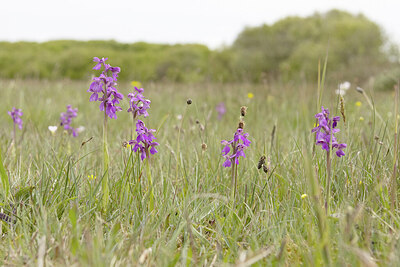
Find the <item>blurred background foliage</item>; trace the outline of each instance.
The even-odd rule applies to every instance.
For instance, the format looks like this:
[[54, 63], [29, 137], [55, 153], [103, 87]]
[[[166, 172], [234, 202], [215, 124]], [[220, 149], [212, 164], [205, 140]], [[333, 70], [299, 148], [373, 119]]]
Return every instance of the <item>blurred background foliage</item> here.
[[316, 13], [308, 17], [288, 17], [273, 24], [247, 28], [242, 31], [232, 45], [214, 50], [199, 44], [181, 44], [171, 45], [140, 42], [129, 44], [112, 41], [79, 41], [63, 40], [40, 43], [26, 42], [0, 42], [0, 78], [13, 79], [19, 78], [48, 79], [89, 79], [92, 74], [90, 70], [93, 65], [92, 57], [110, 57], [110, 64], [121, 67], [120, 80], [155, 81], [190, 82], [246, 82], [261, 83], [271, 81], [299, 81], [316, 80], [319, 61], [323, 62], [328, 54], [328, 67], [330, 79], [336, 81], [348, 80], [361, 82], [376, 76], [382, 89], [392, 86], [400, 72], [395, 71], [388, 75], [388, 70], [399, 68], [399, 49], [387, 39], [382, 29], [363, 15], [355, 15], [337, 10], [333, 10], [326, 13]]

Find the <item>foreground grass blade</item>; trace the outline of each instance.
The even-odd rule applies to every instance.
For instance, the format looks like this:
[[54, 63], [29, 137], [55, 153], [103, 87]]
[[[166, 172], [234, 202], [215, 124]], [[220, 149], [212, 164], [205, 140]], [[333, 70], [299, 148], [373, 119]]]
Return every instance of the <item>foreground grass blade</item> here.
[[2, 185], [3, 193], [4, 194], [6, 198], [8, 198], [10, 193], [10, 188], [8, 176], [4, 167], [1, 154], [1, 147], [0, 150], [0, 176]]

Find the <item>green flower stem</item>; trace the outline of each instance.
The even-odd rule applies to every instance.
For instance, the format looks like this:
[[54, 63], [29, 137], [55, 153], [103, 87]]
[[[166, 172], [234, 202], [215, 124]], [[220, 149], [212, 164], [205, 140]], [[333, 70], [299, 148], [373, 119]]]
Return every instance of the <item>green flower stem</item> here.
[[16, 138], [16, 127], [14, 122], [13, 131], [13, 136], [14, 146], [16, 146], [17, 139]]
[[330, 194], [330, 190], [331, 172], [331, 162], [330, 151], [327, 151], [327, 171], [326, 188], [326, 195], [325, 206], [326, 214], [329, 214], [329, 208]]
[[[182, 117], [180, 126], [178, 131], [177, 144], [177, 152], [176, 157], [177, 161], [176, 170], [176, 174], [175, 181], [177, 181], [179, 175], [180, 169], [181, 156], [180, 147], [181, 131], [182, 131], [184, 119], [187, 112], [188, 106], [186, 106], [184, 113]], [[186, 178], [185, 181], [184, 192], [188, 192], [187, 191], [188, 184]]]
[[108, 202], [109, 198], [108, 176], [109, 174], [108, 170], [109, 168], [109, 157], [107, 145], [107, 117], [105, 103], [104, 106], [104, 112], [103, 133], [103, 169], [104, 177], [102, 181], [102, 189], [103, 193], [102, 200], [102, 207], [104, 211], [107, 207]]
[[[235, 163], [234, 159], [231, 159], [232, 168], [231, 179], [231, 201], [234, 205], [236, 193], [237, 179], [237, 166]], [[237, 142], [234, 142], [232, 145], [233, 149], [233, 153], [236, 153], [236, 148]]]
[[150, 168], [150, 164], [149, 161], [150, 161], [149, 157], [149, 153], [147, 151], [146, 164], [146, 169], [149, 186], [150, 192], [150, 200], [149, 202], [150, 206], [150, 210], [151, 212], [154, 208], [154, 192], [152, 180]]

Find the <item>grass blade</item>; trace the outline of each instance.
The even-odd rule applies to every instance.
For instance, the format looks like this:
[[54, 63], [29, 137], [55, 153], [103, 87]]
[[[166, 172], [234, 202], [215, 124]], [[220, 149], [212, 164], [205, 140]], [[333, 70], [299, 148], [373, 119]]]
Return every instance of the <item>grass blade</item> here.
[[1, 153], [1, 147], [0, 150], [0, 176], [2, 185], [3, 193], [6, 198], [8, 198], [10, 194], [10, 186], [8, 177], [7, 173], [3, 164]]

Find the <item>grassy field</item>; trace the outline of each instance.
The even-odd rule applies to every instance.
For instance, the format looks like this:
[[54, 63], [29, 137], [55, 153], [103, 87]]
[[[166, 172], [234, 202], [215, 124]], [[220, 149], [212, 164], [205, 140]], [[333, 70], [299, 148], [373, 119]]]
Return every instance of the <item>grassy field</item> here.
[[[2, 212], [12, 218], [11, 222], [1, 221], [0, 261], [5, 265], [74, 266], [163, 266], [186, 265], [215, 266], [233, 264], [240, 266], [291, 265], [383, 265], [394, 266], [400, 264], [399, 239], [400, 217], [397, 202], [391, 208], [391, 195], [393, 170], [398, 151], [395, 147], [395, 92], [378, 93], [364, 87], [376, 111], [353, 86], [344, 97], [346, 121], [339, 121], [337, 139], [348, 144], [343, 158], [333, 157], [330, 206], [327, 215], [324, 206], [326, 191], [326, 157], [320, 146], [315, 146], [315, 136], [311, 132], [315, 122], [314, 114], [321, 111], [317, 101], [317, 84], [265, 85], [235, 84], [144, 84], [144, 95], [152, 101], [148, 117], [144, 119], [147, 127], [157, 129], [158, 153], [152, 156], [148, 167], [153, 183], [149, 183], [146, 166], [122, 144], [131, 139], [133, 127], [126, 98], [116, 120], [108, 120], [108, 144], [110, 163], [108, 184], [110, 199], [106, 208], [102, 207], [102, 130], [103, 116], [96, 103], [90, 102], [86, 91], [91, 82], [2, 80], [0, 84], [0, 145], [3, 161], [10, 181], [11, 195], [7, 199], [3, 189], [1, 198]], [[241, 106], [248, 106], [244, 129], [252, 143], [238, 166], [237, 192], [234, 202], [231, 196], [231, 169], [222, 167], [221, 140], [231, 140], [237, 128]], [[80, 110], [72, 123], [75, 127], [84, 126], [85, 130], [76, 138], [64, 133], [60, 127], [54, 136], [47, 128], [51, 125], [59, 125], [59, 117], [69, 103]], [[12, 144], [12, 121], [6, 112], [14, 106], [23, 109], [24, 128], [17, 131], [17, 144]], [[325, 87], [322, 103], [332, 114], [341, 115], [334, 85]], [[262, 154], [270, 158], [270, 168], [267, 174], [256, 168]], [[215, 105], [225, 102], [227, 111], [222, 120], [218, 120]], [[118, 88], [125, 96], [134, 89], [130, 84], [121, 83]], [[188, 98], [194, 100], [192, 105], [185, 104]], [[202, 149], [203, 142], [208, 148]]]

